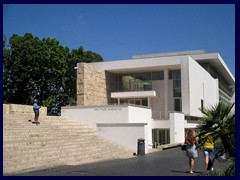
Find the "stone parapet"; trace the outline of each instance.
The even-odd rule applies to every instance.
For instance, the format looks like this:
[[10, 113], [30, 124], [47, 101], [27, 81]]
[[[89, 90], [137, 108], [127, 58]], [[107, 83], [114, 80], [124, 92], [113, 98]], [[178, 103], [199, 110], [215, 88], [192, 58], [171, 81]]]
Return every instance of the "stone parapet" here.
[[[33, 112], [33, 106], [29, 105], [12, 104], [3, 104], [3, 114], [11, 114], [15, 113], [22, 114], [32, 114]], [[41, 107], [40, 111], [41, 115], [47, 115], [47, 108], [45, 107]]]

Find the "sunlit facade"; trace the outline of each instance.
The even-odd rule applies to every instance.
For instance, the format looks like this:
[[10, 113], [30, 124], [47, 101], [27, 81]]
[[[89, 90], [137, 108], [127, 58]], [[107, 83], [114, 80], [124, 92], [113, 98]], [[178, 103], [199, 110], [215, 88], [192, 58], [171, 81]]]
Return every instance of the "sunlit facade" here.
[[151, 130], [148, 134], [148, 144], [156, 143], [163, 144], [182, 142], [184, 137], [184, 133], [187, 128], [195, 128], [198, 124], [197, 119], [202, 116], [201, 109], [215, 104], [221, 101], [227, 103], [231, 101], [234, 93], [235, 80], [219, 53], [207, 53], [201, 49], [196, 51], [186, 51], [182, 52], [154, 54], [134, 56], [133, 59], [125, 60], [91, 63], [78, 63], [77, 97], [79, 106], [112, 105], [132, 105], [138, 107], [147, 107], [151, 109], [151, 120], [146, 121]]

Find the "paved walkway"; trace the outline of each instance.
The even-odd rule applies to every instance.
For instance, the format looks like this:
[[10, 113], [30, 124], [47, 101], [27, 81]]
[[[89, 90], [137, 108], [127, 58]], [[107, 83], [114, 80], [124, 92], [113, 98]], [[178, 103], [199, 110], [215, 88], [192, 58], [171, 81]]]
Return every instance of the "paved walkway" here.
[[[166, 150], [153, 152], [143, 156], [135, 156], [131, 158], [127, 159], [121, 159], [101, 162], [82, 165], [70, 166], [63, 166], [50, 169], [36, 171], [27, 173], [14, 174], [18, 176], [24, 175], [22, 176], [205, 176], [206, 174], [203, 155], [201, 150], [199, 150], [199, 157], [196, 159], [194, 168], [195, 172], [194, 174], [189, 174], [188, 158], [186, 156], [183, 151], [180, 150], [180, 146]], [[227, 165], [227, 163], [221, 163], [216, 160], [214, 166], [215, 170], [224, 169]]]

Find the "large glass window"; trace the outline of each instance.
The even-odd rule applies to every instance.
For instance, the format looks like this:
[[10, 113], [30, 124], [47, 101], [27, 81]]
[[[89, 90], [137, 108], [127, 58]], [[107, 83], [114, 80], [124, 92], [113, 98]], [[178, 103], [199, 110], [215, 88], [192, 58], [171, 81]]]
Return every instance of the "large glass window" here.
[[180, 112], [182, 111], [182, 105], [181, 98], [174, 98], [174, 110]]
[[164, 72], [162, 71], [160, 72], [152, 72], [152, 80], [164, 80]]
[[129, 104], [143, 106], [148, 106], [148, 99], [147, 98], [143, 98], [137, 99], [131, 98], [129, 99], [122, 99], [120, 100], [120, 104]]
[[169, 144], [170, 142], [170, 130], [168, 129], [153, 129], [152, 132], [152, 136], [153, 142], [156, 142], [160, 144]]
[[169, 71], [169, 79], [172, 79], [173, 83], [173, 90], [174, 106], [174, 110], [176, 111], [180, 111], [181, 113], [182, 109], [182, 105], [181, 92], [181, 71], [179, 70], [171, 70], [173, 71]]
[[181, 79], [181, 74], [180, 70], [173, 70], [169, 71], [169, 79]]
[[164, 79], [164, 75], [163, 71], [159, 71], [161, 72], [152, 72], [138, 73], [130, 74], [132, 73], [124, 74], [119, 74], [117, 80], [117, 87], [118, 91], [147, 91], [152, 90], [152, 81], [155, 80], [162, 80]]

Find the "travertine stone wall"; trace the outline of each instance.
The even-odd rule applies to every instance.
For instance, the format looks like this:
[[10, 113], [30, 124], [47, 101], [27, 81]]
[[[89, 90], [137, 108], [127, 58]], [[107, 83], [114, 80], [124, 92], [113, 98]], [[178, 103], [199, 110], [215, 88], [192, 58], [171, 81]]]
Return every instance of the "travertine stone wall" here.
[[77, 66], [78, 67], [77, 72], [77, 105], [83, 105], [87, 106], [98, 105], [104, 105], [113, 103], [115, 101], [109, 96], [111, 96], [111, 92], [115, 91], [116, 83], [115, 85], [115, 80], [116, 76], [113, 74], [109, 72], [107, 72], [101, 69], [98, 69], [86, 63], [78, 63]]
[[[11, 114], [15, 113], [22, 114], [34, 114], [33, 110], [33, 106], [32, 105], [28, 105], [12, 104], [3, 104], [3, 114]], [[41, 107], [40, 112], [40, 116], [44, 115], [45, 117], [47, 114], [47, 107]]]

